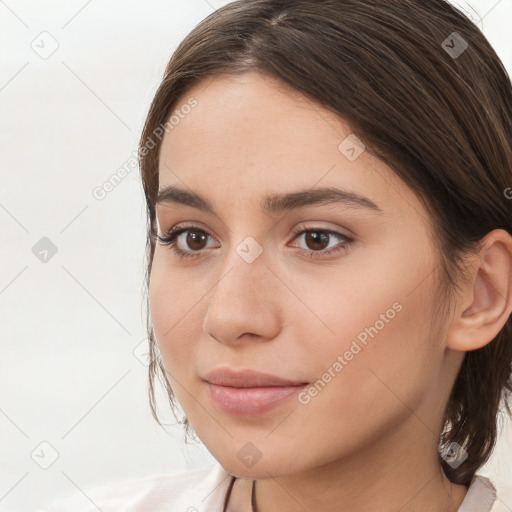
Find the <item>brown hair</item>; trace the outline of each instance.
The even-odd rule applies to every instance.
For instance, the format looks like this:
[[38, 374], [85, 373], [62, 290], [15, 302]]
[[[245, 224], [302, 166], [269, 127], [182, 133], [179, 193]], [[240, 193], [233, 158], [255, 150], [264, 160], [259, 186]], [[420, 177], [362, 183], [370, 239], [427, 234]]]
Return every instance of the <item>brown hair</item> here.
[[[437, 236], [435, 242], [439, 255], [439, 281], [445, 295], [438, 296], [437, 308], [446, 312], [464, 273], [463, 256], [478, 249], [479, 242], [489, 231], [500, 228], [512, 233], [511, 203], [504, 191], [512, 185], [512, 90], [510, 78], [496, 53], [479, 29], [461, 12], [443, 0], [251, 0], [230, 2], [201, 21], [179, 45], [172, 56], [151, 105], [140, 140], [139, 155], [148, 216], [146, 292], [148, 288], [155, 243], [155, 200], [158, 189], [158, 162], [164, 126], [188, 89], [200, 80], [222, 73], [242, 73], [254, 69], [279, 80], [346, 119], [369, 152], [387, 164], [416, 194], [428, 212]], [[440, 446], [458, 443], [469, 455], [460, 465], [449, 464], [440, 454], [440, 462], [448, 478], [454, 483], [469, 485], [476, 471], [488, 460], [496, 441], [499, 406], [503, 393], [509, 415], [508, 395], [512, 389], [512, 316], [497, 336], [484, 347], [466, 353], [446, 407]], [[150, 320], [148, 300], [147, 327], [150, 344], [149, 387], [151, 410], [157, 422], [154, 380], [158, 376], [175, 408], [174, 396], [159, 354]], [[190, 426], [185, 418], [186, 433]]]

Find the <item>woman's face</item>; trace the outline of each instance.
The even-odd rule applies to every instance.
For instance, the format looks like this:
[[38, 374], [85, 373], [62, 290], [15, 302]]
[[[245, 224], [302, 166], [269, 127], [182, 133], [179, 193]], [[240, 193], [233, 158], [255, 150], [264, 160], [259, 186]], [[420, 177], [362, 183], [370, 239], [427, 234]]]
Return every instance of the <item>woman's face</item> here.
[[[156, 205], [160, 236], [175, 226], [190, 229], [176, 236], [176, 248], [191, 256], [179, 258], [168, 245], [157, 242], [150, 281], [150, 311], [157, 341], [173, 390], [191, 425], [211, 453], [229, 471], [241, 477], [263, 478], [305, 471], [366, 452], [369, 458], [392, 448], [397, 453], [426, 452], [418, 438], [437, 446], [440, 413], [457, 368], [447, 357], [444, 336], [434, 336], [439, 326], [432, 324], [437, 260], [430, 240], [427, 213], [410, 189], [385, 165], [352, 139], [350, 127], [334, 114], [297, 93], [276, 86], [269, 78], [253, 72], [236, 77], [219, 76], [191, 88], [176, 107], [181, 114], [164, 138], [160, 155], [159, 190], [172, 186], [200, 196], [214, 209], [212, 214], [187, 197], [184, 205], [172, 193]], [[206, 379], [216, 369], [263, 372], [303, 386], [244, 390], [210, 386]], [[323, 201], [316, 200], [327, 188], [344, 191]], [[259, 387], [266, 383], [246, 381], [235, 384]], [[261, 208], [271, 195], [270, 209]]]

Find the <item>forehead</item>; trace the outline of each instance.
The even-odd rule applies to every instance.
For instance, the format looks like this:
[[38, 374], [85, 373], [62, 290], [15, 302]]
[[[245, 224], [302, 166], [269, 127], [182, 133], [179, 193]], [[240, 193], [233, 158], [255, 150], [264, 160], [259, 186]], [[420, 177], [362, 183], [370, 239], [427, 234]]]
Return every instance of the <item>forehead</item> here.
[[397, 193], [407, 201], [417, 201], [412, 193], [385, 164], [365, 150], [353, 161], [346, 157], [346, 146], [352, 138], [351, 128], [344, 119], [276, 80], [256, 72], [240, 75], [220, 75], [200, 82], [183, 94], [175, 107], [175, 111], [193, 99], [195, 104], [163, 138], [159, 162], [159, 188], [174, 185], [195, 190], [206, 196], [219, 198], [219, 203], [258, 199], [271, 193], [318, 187], [336, 187], [362, 193], [379, 205], [397, 206]]
[[[168, 151], [176, 154], [191, 151], [202, 153], [201, 142], [209, 151], [216, 150], [226, 159], [231, 155], [239, 159], [245, 154], [252, 153], [257, 149], [260, 157], [264, 154], [286, 153], [289, 158], [301, 152], [298, 146], [307, 140], [309, 148], [307, 152], [312, 153], [315, 145], [331, 131], [330, 138], [325, 140], [322, 149], [350, 133], [350, 128], [337, 116], [277, 80], [256, 72], [251, 72], [240, 75], [219, 75], [196, 84], [183, 95], [175, 106], [176, 110], [193, 98], [196, 104], [188, 114], [180, 116], [179, 123], [165, 135], [162, 150], [163, 157]], [[331, 149], [337, 152], [337, 144]], [[223, 150], [230, 149], [229, 155]], [[292, 147], [295, 151], [289, 152]]]

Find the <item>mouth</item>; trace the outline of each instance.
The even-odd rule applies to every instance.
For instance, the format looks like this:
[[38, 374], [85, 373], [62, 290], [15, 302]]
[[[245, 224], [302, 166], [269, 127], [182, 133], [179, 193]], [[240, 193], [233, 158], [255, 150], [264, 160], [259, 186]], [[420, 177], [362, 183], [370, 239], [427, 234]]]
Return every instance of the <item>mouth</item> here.
[[258, 372], [252, 370], [236, 371], [226, 368], [213, 371], [204, 379], [208, 386], [211, 399], [218, 409], [226, 413], [238, 416], [254, 416], [264, 413], [277, 406], [282, 405], [307, 386], [307, 382], [281, 378], [275, 375]]

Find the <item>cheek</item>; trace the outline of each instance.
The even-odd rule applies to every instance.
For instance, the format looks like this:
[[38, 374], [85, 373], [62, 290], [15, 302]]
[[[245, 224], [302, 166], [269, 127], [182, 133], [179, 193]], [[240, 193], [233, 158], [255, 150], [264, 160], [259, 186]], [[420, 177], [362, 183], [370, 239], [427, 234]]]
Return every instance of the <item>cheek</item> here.
[[[396, 260], [397, 255], [390, 252], [387, 256], [381, 252], [378, 261], [356, 261], [352, 270], [345, 267], [342, 276], [334, 277], [322, 286], [317, 283], [309, 287], [310, 308], [318, 315], [308, 329], [314, 340], [303, 360], [313, 371], [312, 375], [317, 379], [310, 391], [311, 406], [321, 415], [322, 409], [331, 411], [326, 421], [335, 429], [342, 425], [360, 425], [368, 423], [368, 414], [383, 421], [409, 412], [404, 403], [413, 408], [417, 406], [428, 388], [433, 386], [442, 356], [441, 345], [430, 338], [433, 277], [430, 262], [419, 254], [409, 255], [406, 261]], [[306, 294], [305, 286], [298, 294]], [[302, 333], [306, 324], [302, 321]]]
[[[200, 307], [198, 303], [197, 290], [181, 281], [179, 272], [170, 270], [166, 248], [156, 247], [149, 284], [149, 308], [155, 336], [166, 368], [173, 373], [181, 368], [186, 368], [185, 363], [194, 358], [193, 345], [187, 342], [192, 336], [198, 336], [201, 328], [201, 321], [197, 319], [197, 312]], [[188, 277], [187, 281], [189, 284], [192, 278]]]

